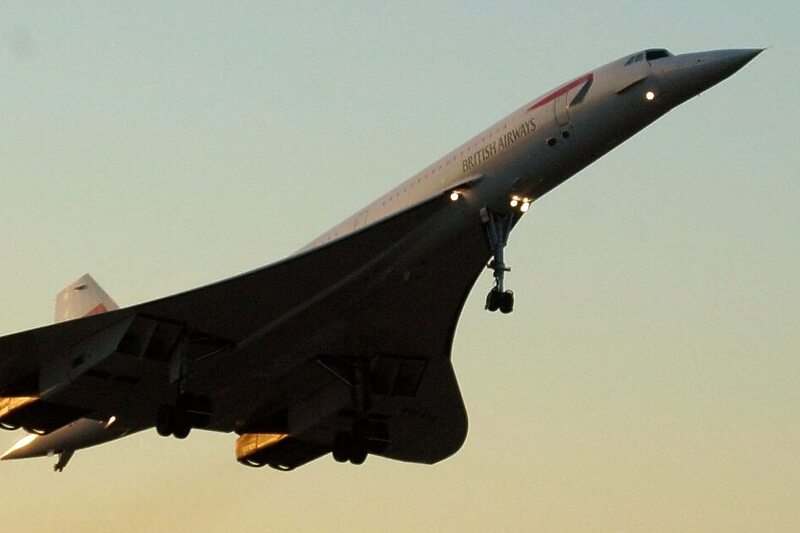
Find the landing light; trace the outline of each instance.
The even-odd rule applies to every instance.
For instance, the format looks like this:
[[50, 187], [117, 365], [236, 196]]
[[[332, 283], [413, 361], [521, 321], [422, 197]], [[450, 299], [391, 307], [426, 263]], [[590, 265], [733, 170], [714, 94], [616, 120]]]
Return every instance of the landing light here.
[[651, 101], [655, 99], [655, 93], [652, 91], [647, 91], [645, 95], [646, 100]]
[[522, 213], [526, 212], [529, 208], [531, 200], [530, 198], [517, 196], [516, 195], [511, 197], [511, 199], [509, 203], [510, 207], [515, 208], [519, 208]]
[[106, 429], [116, 422], [116, 418], [115, 416], [111, 416], [105, 425], [104, 429]]
[[456, 201], [458, 200], [460, 195], [458, 191], [453, 191], [450, 196], [451, 201]]

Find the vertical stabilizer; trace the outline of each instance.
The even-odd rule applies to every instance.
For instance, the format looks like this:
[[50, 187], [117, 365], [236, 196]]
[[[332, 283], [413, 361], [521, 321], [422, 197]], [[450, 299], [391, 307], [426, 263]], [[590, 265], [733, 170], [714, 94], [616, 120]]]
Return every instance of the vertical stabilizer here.
[[61, 322], [101, 313], [118, 309], [117, 305], [89, 274], [86, 274], [70, 284], [57, 294], [55, 305], [55, 322]]

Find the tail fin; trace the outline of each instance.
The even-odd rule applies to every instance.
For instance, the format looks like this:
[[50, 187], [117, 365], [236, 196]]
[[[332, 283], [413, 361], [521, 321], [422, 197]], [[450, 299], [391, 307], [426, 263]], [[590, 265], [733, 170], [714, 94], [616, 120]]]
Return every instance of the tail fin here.
[[70, 284], [57, 294], [55, 304], [55, 322], [61, 322], [101, 313], [118, 309], [118, 305], [110, 297], [89, 274], [86, 274]]

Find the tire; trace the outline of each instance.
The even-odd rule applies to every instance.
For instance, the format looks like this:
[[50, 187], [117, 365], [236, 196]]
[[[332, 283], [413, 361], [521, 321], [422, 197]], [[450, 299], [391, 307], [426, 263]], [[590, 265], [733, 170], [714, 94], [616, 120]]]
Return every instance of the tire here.
[[350, 457], [351, 439], [349, 434], [345, 433], [338, 433], [334, 440], [332, 454], [335, 461], [340, 463], [344, 463], [348, 461]]
[[499, 296], [502, 294], [497, 291], [498, 290], [492, 289], [487, 296], [485, 308], [491, 312], [496, 312], [500, 307], [500, 300]]
[[499, 310], [504, 314], [508, 314], [513, 311], [514, 303], [514, 299], [513, 292], [507, 291], [500, 295]]
[[173, 424], [172, 434], [178, 439], [183, 439], [187, 438], [190, 433], [192, 429], [187, 416], [185, 414], [182, 416], [175, 417]]
[[174, 429], [173, 435], [177, 438], [181, 440], [186, 439], [189, 435], [191, 431], [191, 427], [187, 424], [182, 424]]
[[163, 437], [167, 437], [171, 435], [173, 430], [173, 411], [171, 407], [167, 406], [161, 406], [158, 411], [156, 426], [156, 430], [159, 435]]
[[355, 438], [351, 444], [350, 457], [350, 462], [355, 465], [360, 465], [364, 463], [367, 457], [368, 453], [366, 440], [362, 438]]

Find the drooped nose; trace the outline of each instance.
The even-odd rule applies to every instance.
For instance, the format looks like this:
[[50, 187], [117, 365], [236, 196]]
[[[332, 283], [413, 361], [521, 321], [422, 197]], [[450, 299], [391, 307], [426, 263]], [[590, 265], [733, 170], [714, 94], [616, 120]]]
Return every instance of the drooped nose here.
[[763, 49], [738, 49], [734, 50], [724, 50], [701, 53], [695, 58], [697, 82], [704, 88], [710, 87], [732, 75], [763, 51]]
[[764, 50], [762, 49], [729, 49], [677, 55], [671, 58], [669, 62], [665, 62], [663, 70], [659, 74], [659, 80], [666, 94], [683, 101], [694, 96], [724, 80], [739, 70]]

